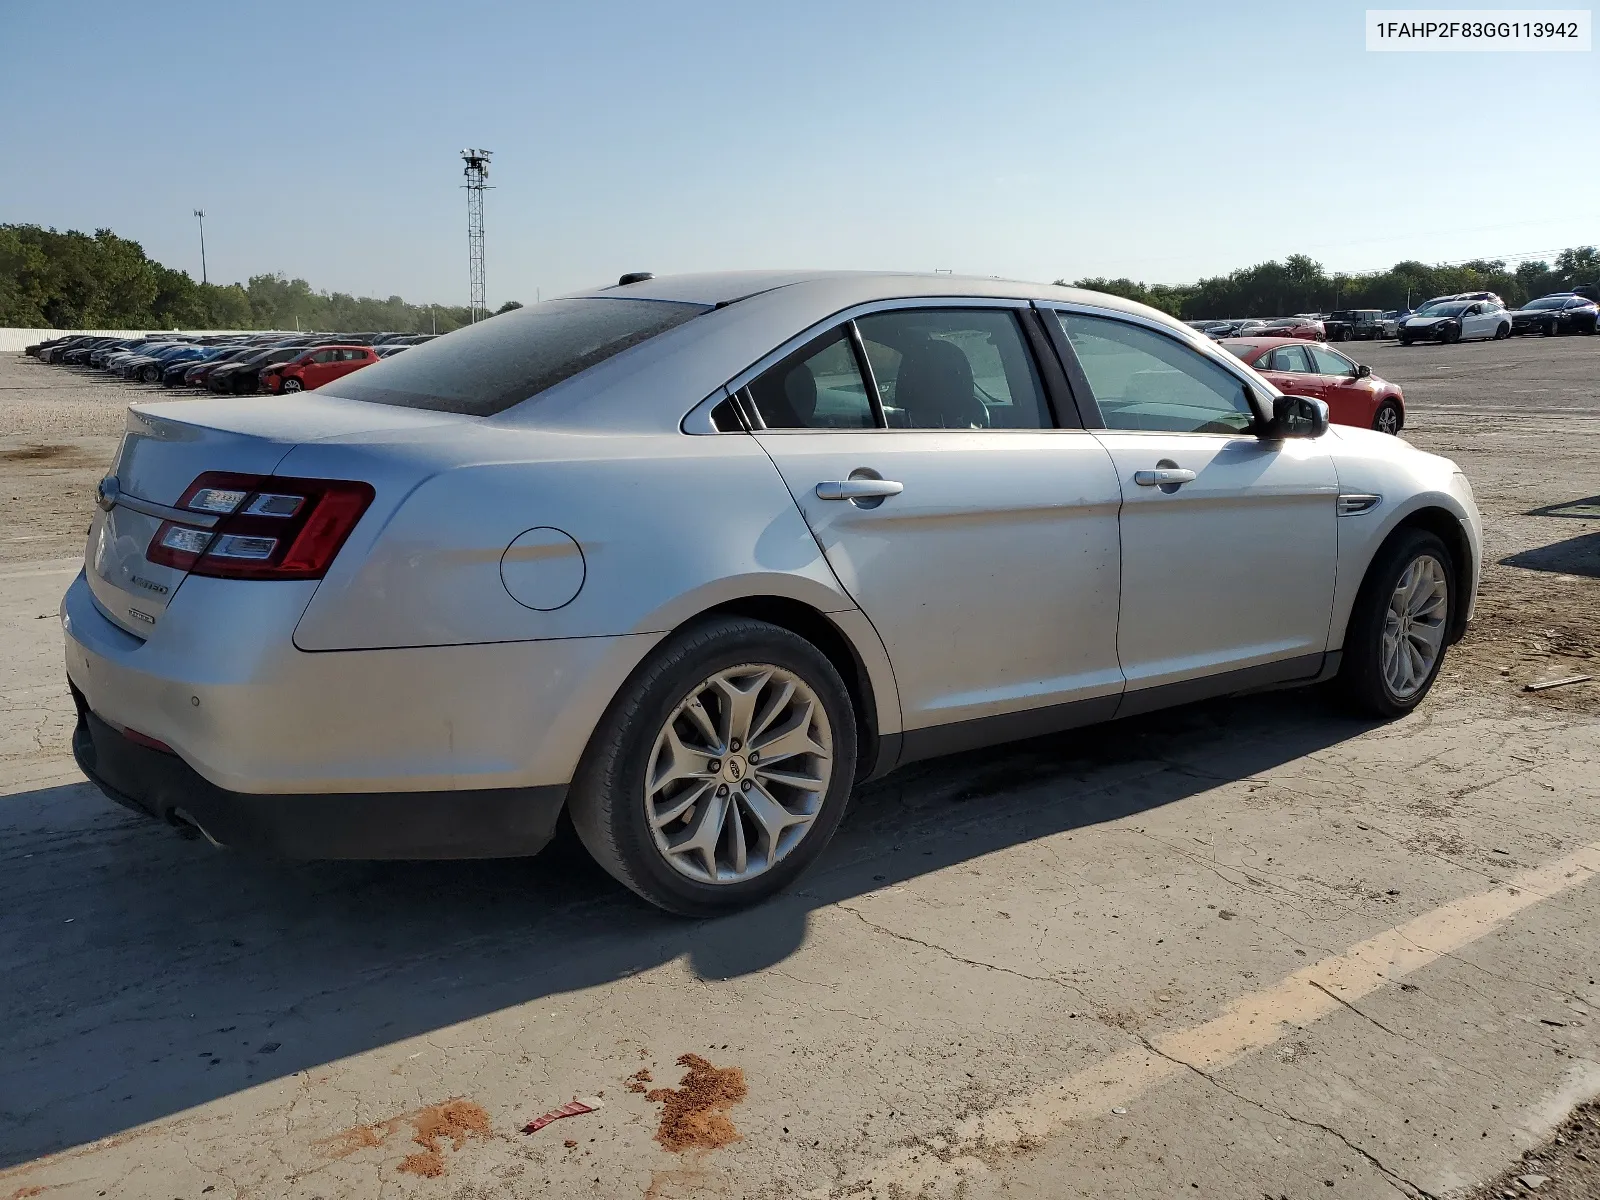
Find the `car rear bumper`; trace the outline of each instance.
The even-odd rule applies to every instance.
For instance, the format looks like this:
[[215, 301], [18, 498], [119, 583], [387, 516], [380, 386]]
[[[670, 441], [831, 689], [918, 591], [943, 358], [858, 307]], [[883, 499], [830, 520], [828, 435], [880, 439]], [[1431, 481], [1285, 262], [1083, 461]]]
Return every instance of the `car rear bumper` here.
[[213, 785], [175, 754], [138, 744], [94, 714], [78, 689], [72, 688], [79, 715], [73, 738], [74, 757], [82, 770], [108, 797], [135, 811], [173, 825], [196, 828], [218, 846], [299, 859], [448, 859], [521, 856], [535, 854], [552, 839], [566, 793], [565, 785], [456, 791], [271, 795], [228, 791]]
[[[168, 820], [181, 807], [218, 842], [256, 844], [302, 854], [289, 831], [257, 833], [279, 811], [290, 824], [335, 812], [372, 814], [378, 825], [397, 822], [393, 844], [375, 832], [367, 849], [358, 849], [354, 833], [323, 833], [336, 855], [424, 857], [532, 853], [539, 831], [516, 824], [526, 805], [558, 809], [591, 733], [627, 676], [662, 635], [646, 634], [352, 651], [301, 651], [292, 636], [317, 582], [220, 580], [195, 576], [185, 579], [145, 639], [125, 631], [105, 616], [80, 572], [61, 601], [66, 667], [92, 745], [95, 718], [117, 735], [113, 747], [84, 766], [109, 793]], [[175, 753], [151, 758], [123, 730], [165, 743]], [[107, 757], [135, 764], [140, 786], [102, 766]], [[245, 814], [242, 834], [226, 824], [227, 814]], [[453, 814], [462, 826], [439, 825], [433, 814]], [[173, 797], [200, 795], [204, 812]]]

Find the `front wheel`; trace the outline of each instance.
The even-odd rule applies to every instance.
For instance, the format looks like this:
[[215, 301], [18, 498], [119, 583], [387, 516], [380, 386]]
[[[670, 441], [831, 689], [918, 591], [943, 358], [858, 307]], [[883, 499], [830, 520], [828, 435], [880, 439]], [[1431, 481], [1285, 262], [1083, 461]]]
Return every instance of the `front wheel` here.
[[1459, 342], [1461, 335], [1461, 331], [1459, 327], [1449, 326], [1444, 326], [1439, 333], [1439, 340], [1441, 344], [1450, 344]]
[[1558, 322], [1552, 321], [1545, 324], [1543, 331], [1544, 336], [1551, 337], [1558, 336], [1559, 330]]
[[1445, 642], [1454, 608], [1453, 558], [1441, 539], [1428, 531], [1413, 528], [1402, 531], [1382, 547], [1368, 570], [1347, 627], [1338, 684], [1349, 702], [1364, 714], [1386, 719], [1403, 716], [1419, 705], [1432, 687], [1444, 659]]
[[1376, 409], [1373, 420], [1373, 427], [1376, 431], [1392, 435], [1398, 435], [1401, 427], [1401, 418], [1398, 406], [1391, 400], [1385, 400]]
[[303, 388], [303, 384], [298, 378], [292, 377], [285, 377], [282, 382], [280, 390], [285, 394], [302, 392]]
[[719, 618], [691, 627], [670, 640], [630, 677], [593, 734], [573, 782], [568, 806], [580, 839], [601, 866], [622, 883], [659, 908], [687, 916], [709, 916], [754, 905], [787, 886], [820, 854], [834, 832], [848, 802], [856, 767], [856, 718], [849, 693], [833, 664], [815, 646], [785, 628], [745, 618]]
[[152, 366], [143, 368], [141, 372], [141, 378], [143, 382], [150, 383], [155, 383], [160, 381], [161, 375], [160, 369]]
[[1512, 329], [1508, 323], [1502, 323], [1496, 328], [1495, 340], [1503, 340], [1509, 338]]
[[1412, 337], [1402, 335], [1398, 339], [1401, 345], [1409, 347], [1412, 343]]

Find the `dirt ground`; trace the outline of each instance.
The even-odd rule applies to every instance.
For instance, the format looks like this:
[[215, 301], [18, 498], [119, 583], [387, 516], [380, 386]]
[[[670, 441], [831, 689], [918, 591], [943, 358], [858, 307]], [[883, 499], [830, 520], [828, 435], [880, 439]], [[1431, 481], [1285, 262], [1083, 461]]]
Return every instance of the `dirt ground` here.
[[[0, 1004], [0, 1197], [401, 1197], [501, 1200], [531, 1196], [907, 1200], [1205, 1196], [1226, 1198], [1594, 1196], [1594, 1109], [1600, 1074], [1600, 683], [1524, 692], [1525, 684], [1600, 671], [1600, 520], [1541, 512], [1600, 494], [1600, 337], [1432, 347], [1347, 346], [1407, 391], [1409, 440], [1460, 462], [1487, 518], [1487, 559], [1477, 617], [1421, 710], [1388, 726], [1352, 721], [1319, 692], [1284, 692], [1193, 706], [1078, 733], [919, 764], [861, 790], [831, 847], [797, 890], [747, 915], [689, 924], [641, 908], [563, 840], [532, 862], [288, 865], [225, 855], [118, 809], [84, 782], [70, 760], [56, 601], [75, 568], [94, 486], [114, 450], [125, 402], [156, 390], [0, 358]], [[581, 1096], [603, 1101], [529, 1134], [530, 1120]], [[690, 1116], [696, 1137], [663, 1136]]]

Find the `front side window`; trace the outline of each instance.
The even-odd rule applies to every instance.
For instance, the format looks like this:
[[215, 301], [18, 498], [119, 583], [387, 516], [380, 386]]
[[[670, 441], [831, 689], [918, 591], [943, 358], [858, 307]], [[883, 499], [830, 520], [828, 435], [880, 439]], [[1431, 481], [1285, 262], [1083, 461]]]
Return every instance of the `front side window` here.
[[1014, 313], [1008, 310], [938, 308], [877, 313], [859, 318], [857, 323], [880, 396], [886, 422], [890, 428], [927, 429], [1039, 429], [1051, 426], [1043, 389]]
[[1355, 364], [1350, 360], [1337, 353], [1318, 346], [1310, 346], [1306, 348], [1312, 358], [1316, 374], [1335, 376], [1349, 376], [1355, 373]]
[[876, 425], [865, 383], [849, 338], [843, 329], [837, 329], [811, 342], [773, 366], [748, 386], [747, 392], [765, 426], [772, 429], [869, 429]]
[[356, 400], [474, 416], [489, 416], [503, 411], [626, 350], [709, 311], [709, 305], [638, 299], [598, 297], [556, 300], [525, 306], [438, 337], [325, 385], [325, 394]]
[[1256, 417], [1242, 380], [1183, 344], [1154, 330], [1119, 320], [1060, 311], [1056, 314], [1094, 394], [1108, 429], [1198, 433], [1239, 434], [1251, 428]]

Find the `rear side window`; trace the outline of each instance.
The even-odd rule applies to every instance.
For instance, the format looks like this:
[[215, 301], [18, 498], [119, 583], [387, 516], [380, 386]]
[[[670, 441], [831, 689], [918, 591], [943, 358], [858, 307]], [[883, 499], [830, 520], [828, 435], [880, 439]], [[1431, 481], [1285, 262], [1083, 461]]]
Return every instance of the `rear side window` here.
[[748, 392], [767, 429], [851, 429], [874, 428], [875, 421], [865, 384], [849, 339], [843, 330], [833, 330], [788, 356], [749, 385]]
[[557, 300], [516, 309], [414, 347], [323, 387], [320, 393], [377, 403], [476, 416], [494, 415], [640, 343], [675, 327], [710, 309], [705, 305], [638, 299], [596, 298]]
[[923, 429], [1048, 428], [1051, 424], [1037, 374], [1013, 312], [1001, 309], [938, 309], [891, 311], [862, 317], [856, 321], [878, 388], [888, 427]]

